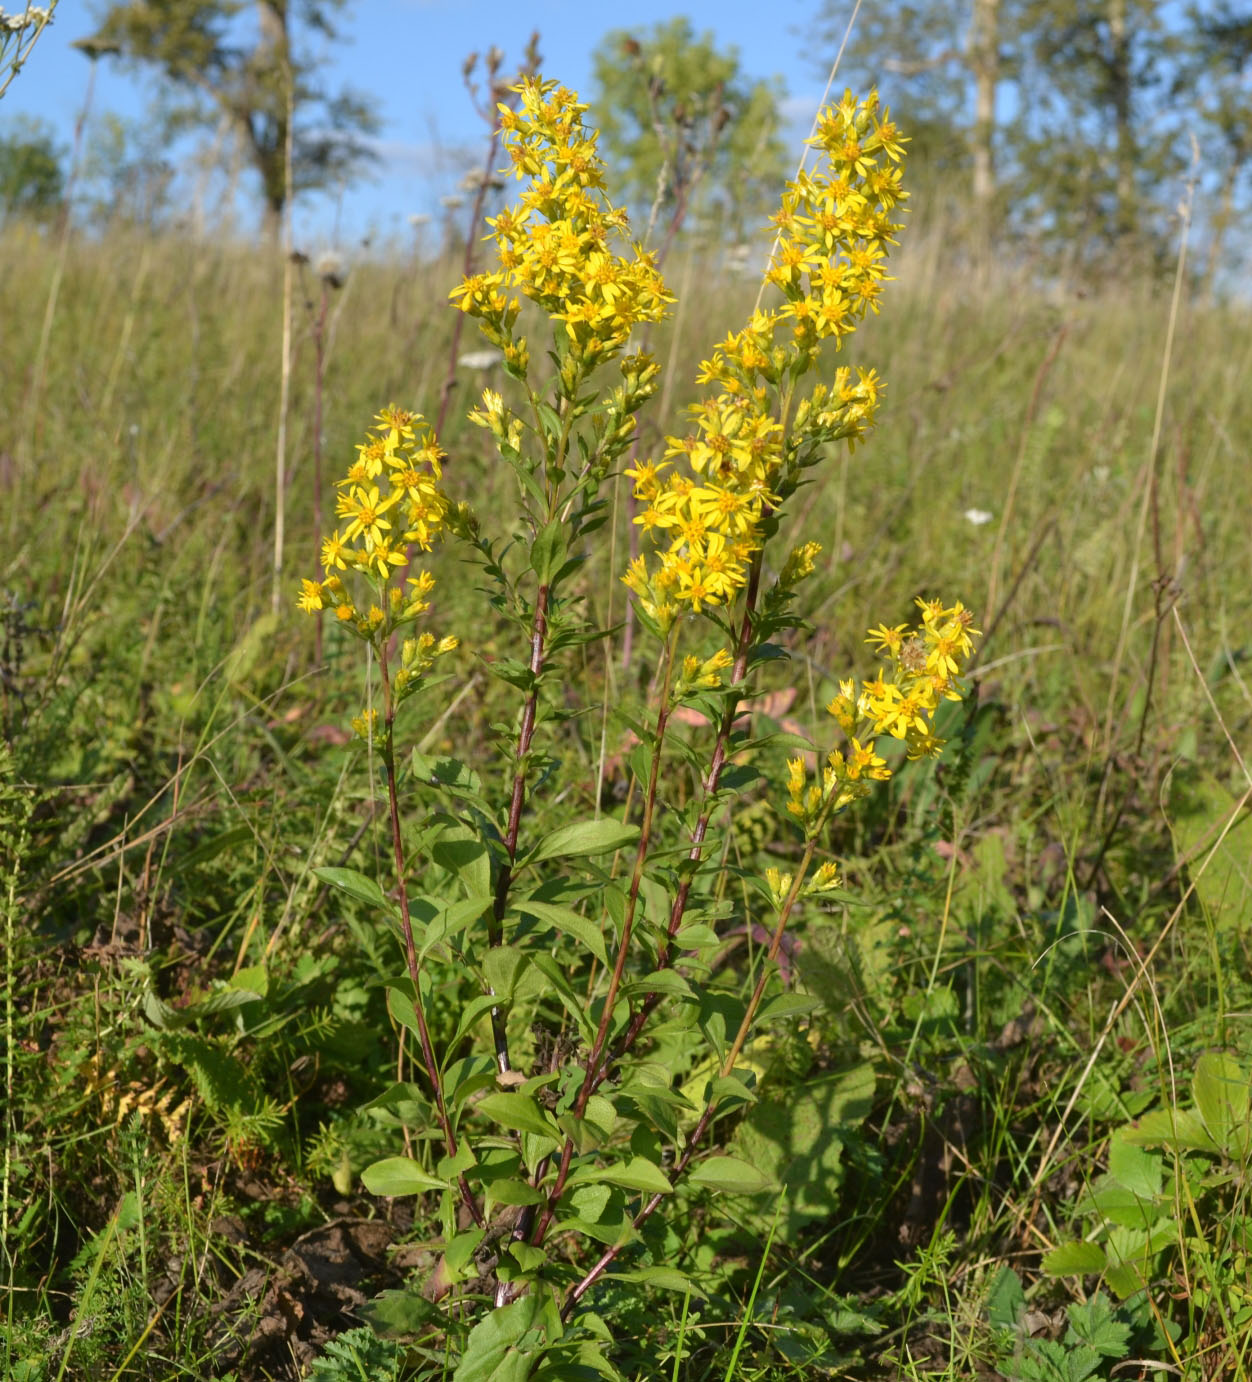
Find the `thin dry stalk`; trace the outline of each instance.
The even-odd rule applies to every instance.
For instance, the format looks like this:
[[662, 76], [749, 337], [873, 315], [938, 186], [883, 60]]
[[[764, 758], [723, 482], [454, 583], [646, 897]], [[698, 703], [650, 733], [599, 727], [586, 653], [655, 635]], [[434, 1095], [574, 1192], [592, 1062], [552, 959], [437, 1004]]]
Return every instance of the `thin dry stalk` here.
[[292, 362], [292, 308], [294, 275], [292, 209], [294, 193], [293, 170], [294, 135], [294, 80], [288, 54], [285, 60], [287, 122], [285, 152], [285, 199], [283, 211], [283, 248], [284, 260], [282, 302], [282, 331], [279, 410], [276, 440], [275, 469], [275, 510], [272, 609], [276, 616], [280, 610], [283, 584], [283, 558], [287, 488], [286, 456]]

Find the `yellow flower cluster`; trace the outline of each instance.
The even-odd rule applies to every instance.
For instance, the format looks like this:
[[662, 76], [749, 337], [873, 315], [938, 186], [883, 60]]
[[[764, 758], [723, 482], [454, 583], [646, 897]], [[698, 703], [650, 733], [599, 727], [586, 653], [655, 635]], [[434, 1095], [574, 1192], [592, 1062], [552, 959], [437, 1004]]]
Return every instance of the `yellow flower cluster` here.
[[847, 751], [835, 750], [828, 755], [820, 784], [808, 782], [803, 758], [788, 760], [787, 810], [808, 832], [814, 832], [827, 817], [869, 794], [871, 781], [889, 779], [891, 771], [876, 750], [876, 737], [885, 734], [905, 742], [909, 759], [939, 756], [945, 741], [933, 735], [934, 716], [942, 700], [961, 701], [964, 691], [958, 679], [971, 654], [978, 631], [972, 627], [973, 615], [959, 601], [947, 608], [939, 601], [916, 600], [922, 615], [921, 626], [911, 631], [906, 625], [871, 629], [868, 639], [891, 663], [857, 690], [853, 680], [841, 681], [838, 694], [827, 706], [848, 739]]
[[720, 392], [692, 407], [696, 429], [685, 437], [669, 437], [663, 459], [628, 471], [644, 510], [635, 520], [665, 548], [654, 571], [641, 557], [624, 577], [644, 613], [666, 630], [681, 611], [728, 603], [746, 583], [752, 558], [763, 542], [762, 523], [795, 486], [800, 468], [813, 463], [822, 444], [845, 439], [852, 445], [872, 426], [882, 384], [874, 371], [838, 369], [831, 388], [820, 385], [789, 414], [793, 383], [813, 366], [822, 340], [846, 336], [875, 304], [885, 277], [886, 248], [899, 226], [889, 218], [901, 198], [900, 139], [873, 96], [859, 104], [849, 93], [842, 103], [823, 112], [813, 141], [823, 154], [821, 168], [788, 184], [776, 220], [779, 232], [767, 279], [781, 289], [785, 299], [779, 310], [755, 312], [744, 329], [727, 337], [703, 365], [698, 382], [715, 384]]
[[500, 123], [516, 176], [530, 179], [518, 206], [507, 208], [489, 222], [497, 249], [497, 268], [467, 277], [452, 293], [462, 311], [479, 318], [485, 336], [504, 351], [506, 364], [520, 377], [529, 363], [525, 339], [514, 340], [511, 332], [521, 306], [514, 290], [536, 302], [551, 319], [564, 323], [570, 354], [585, 370], [613, 356], [624, 345], [636, 323], [658, 320], [671, 300], [652, 256], [633, 245], [627, 254], [618, 254], [616, 246], [629, 240], [626, 212], [612, 207], [604, 191], [604, 166], [596, 150], [598, 132], [583, 125], [584, 106], [572, 91], [554, 82], [527, 77], [516, 90], [521, 94], [517, 110], [500, 104]]
[[[427, 551], [450, 522], [463, 526], [471, 522], [465, 512], [451, 504], [441, 487], [443, 454], [431, 428], [421, 416], [391, 405], [379, 412], [348, 473], [338, 481], [337, 515], [347, 523], [322, 541], [321, 557], [326, 576], [321, 581], [304, 579], [298, 604], [310, 614], [330, 608], [357, 636], [381, 649], [395, 630], [411, 623], [428, 610], [435, 579], [425, 570], [392, 585], [396, 569], [405, 566], [412, 546]], [[458, 647], [458, 639], [425, 633], [405, 640], [392, 686], [397, 702], [413, 692], [436, 659]], [[359, 608], [342, 574], [357, 573], [378, 600]], [[377, 712], [367, 711], [353, 720], [353, 728], [363, 739], [375, 736]]]
[[867, 309], [875, 311], [885, 276], [886, 248], [901, 225], [890, 218], [904, 196], [901, 187], [903, 149], [899, 133], [885, 110], [880, 114], [876, 92], [861, 103], [848, 91], [841, 102], [821, 113], [813, 143], [826, 155], [815, 174], [802, 173], [785, 188], [780, 211], [773, 217], [779, 233], [767, 278], [782, 290], [787, 300], [781, 314], [792, 320], [795, 337], [804, 344], [849, 333]]
[[[410, 592], [386, 585], [394, 570], [405, 565], [411, 545], [427, 551], [448, 520], [452, 508], [440, 485], [444, 455], [428, 423], [419, 415], [391, 405], [377, 414], [369, 437], [356, 448], [358, 457], [338, 483], [337, 515], [347, 523], [323, 540], [321, 554], [325, 580], [303, 580], [298, 605], [311, 614], [329, 608], [361, 637], [368, 639], [425, 611], [433, 580], [426, 572], [407, 579]], [[339, 572], [354, 571], [370, 577], [376, 592], [385, 590], [386, 610], [375, 604], [360, 610]]]

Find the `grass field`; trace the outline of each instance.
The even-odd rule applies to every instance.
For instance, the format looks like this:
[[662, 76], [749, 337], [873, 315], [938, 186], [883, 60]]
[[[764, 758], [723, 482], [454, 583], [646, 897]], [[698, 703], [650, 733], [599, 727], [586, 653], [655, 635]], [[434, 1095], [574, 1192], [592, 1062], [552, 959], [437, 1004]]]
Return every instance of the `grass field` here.
[[[824, 544], [802, 608], [811, 628], [754, 688], [757, 721], [813, 734], [840, 677], [874, 670], [864, 630], [907, 619], [916, 595], [964, 599], [983, 629], [970, 700], [952, 712], [944, 762], [912, 765], [830, 830], [849, 899], [805, 915], [783, 977], [821, 1002], [749, 1048], [760, 1099], [728, 1136], [774, 1187], [764, 1194], [679, 1198], [648, 1258], [688, 1271], [704, 1297], [610, 1281], [594, 1299], [625, 1377], [1240, 1378], [1252, 1372], [1252, 1037], [1252, 826], [1248, 820], [1252, 636], [1252, 326], [1245, 307], [1206, 305], [1147, 281], [1069, 292], [1011, 265], [977, 271], [916, 226], [882, 309], [846, 349], [888, 381], [880, 427], [864, 447], [817, 472], [783, 535]], [[311, 266], [296, 280], [283, 586], [274, 612], [275, 437], [279, 414], [282, 263], [249, 249], [119, 233], [68, 242], [11, 227], [0, 295], [0, 611], [0, 885], [4, 894], [4, 1376], [43, 1379], [440, 1376], [420, 1296], [445, 1232], [431, 1201], [367, 1195], [359, 1171], [400, 1144], [404, 1113], [379, 1098], [398, 1076], [382, 977], [394, 966], [389, 935], [310, 872], [343, 863], [387, 882], [390, 849], [365, 747], [346, 736], [366, 677], [352, 642], [328, 626], [321, 659], [294, 595], [314, 566], [314, 326], [323, 290]], [[457, 263], [392, 257], [352, 265], [325, 313], [323, 502], [373, 413], [391, 400], [436, 416], [449, 357]], [[485, 762], [494, 722], [514, 713], [488, 663], [525, 654], [477, 595], [480, 575], [449, 545], [435, 554], [438, 620], [463, 643], [409, 746]], [[750, 312], [757, 288], [710, 253], [677, 250], [665, 270], [680, 304], [653, 339], [664, 382], [643, 426], [645, 454], [694, 398], [698, 362]], [[502, 374], [458, 369], [444, 434], [447, 490], [505, 532], [516, 488], [465, 413]], [[603, 765], [603, 810], [630, 811], [622, 726], [595, 716], [551, 721], [545, 750], [557, 764]], [[626, 666], [619, 632], [568, 657], [568, 682], [587, 703], [647, 689], [653, 658], [640, 635]], [[614, 481], [610, 523], [581, 578], [595, 619], [620, 625], [629, 527], [626, 483]], [[739, 799], [726, 839], [745, 857], [788, 857], [769, 787]], [[436, 976], [430, 1022], [448, 1041], [468, 991], [450, 962]], [[751, 968], [755, 934], [743, 925], [719, 962], [732, 977]]]

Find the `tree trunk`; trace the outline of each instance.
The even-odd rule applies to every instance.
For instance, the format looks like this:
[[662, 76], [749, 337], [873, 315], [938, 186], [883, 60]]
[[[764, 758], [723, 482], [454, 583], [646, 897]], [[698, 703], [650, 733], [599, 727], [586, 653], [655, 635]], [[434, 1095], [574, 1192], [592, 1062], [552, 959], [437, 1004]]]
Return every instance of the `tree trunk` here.
[[974, 0], [968, 47], [969, 59], [975, 82], [975, 107], [971, 143], [973, 166], [973, 200], [979, 251], [984, 254], [988, 252], [995, 228], [996, 175], [994, 158], [995, 102], [999, 71], [998, 25], [1001, 0]]
[[287, 166], [290, 148], [291, 88], [293, 80], [286, 0], [258, 0], [260, 34], [255, 61], [257, 71], [267, 74], [274, 86], [255, 103], [258, 108], [249, 120], [254, 159], [261, 180], [264, 199], [263, 232], [268, 243], [277, 247], [280, 240], [291, 170]]
[[1135, 191], [1134, 187], [1135, 141], [1132, 123], [1132, 101], [1130, 59], [1130, 35], [1127, 11], [1127, 0], [1109, 0], [1108, 18], [1110, 42], [1108, 61], [1109, 93], [1115, 124], [1116, 213], [1115, 233], [1118, 243], [1123, 244], [1133, 236], [1136, 229]]

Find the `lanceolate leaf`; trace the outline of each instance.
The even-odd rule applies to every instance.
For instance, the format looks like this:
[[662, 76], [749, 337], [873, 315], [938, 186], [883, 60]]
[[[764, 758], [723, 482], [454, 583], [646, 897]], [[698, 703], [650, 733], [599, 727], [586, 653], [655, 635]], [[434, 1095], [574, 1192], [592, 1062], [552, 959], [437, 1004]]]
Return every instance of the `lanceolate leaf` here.
[[543, 1111], [532, 1097], [517, 1092], [491, 1094], [480, 1100], [476, 1107], [479, 1112], [507, 1128], [556, 1139], [560, 1137], [559, 1130], [554, 1119]]
[[577, 822], [553, 831], [540, 842], [532, 856], [532, 863], [554, 858], [594, 855], [611, 852], [633, 843], [638, 838], [639, 828], [633, 825], [623, 825], [613, 819], [602, 819]]
[[516, 901], [513, 910], [555, 927], [573, 937], [593, 953], [603, 963], [607, 963], [604, 940], [598, 926], [587, 918], [569, 908], [555, 904], [527, 899]]
[[426, 1172], [418, 1163], [407, 1157], [390, 1157], [374, 1163], [361, 1173], [362, 1182], [370, 1193], [386, 1196], [399, 1196], [445, 1189], [447, 1183]]
[[714, 1156], [698, 1163], [689, 1173], [688, 1180], [690, 1184], [717, 1191], [742, 1194], [755, 1194], [766, 1188], [768, 1182], [758, 1169], [740, 1158], [728, 1156]]
[[606, 1279], [629, 1282], [635, 1282], [658, 1289], [688, 1293], [704, 1300], [708, 1295], [687, 1276], [674, 1268], [656, 1266], [633, 1271], [609, 1274]]
[[672, 1193], [673, 1186], [657, 1165], [643, 1157], [635, 1157], [625, 1165], [601, 1167], [592, 1165], [579, 1167], [569, 1176], [568, 1184], [591, 1182], [616, 1186], [652, 1194], [658, 1193], [665, 1194]]
[[363, 902], [390, 910], [394, 910], [383, 894], [378, 884], [371, 878], [353, 869], [333, 867], [320, 867], [313, 870], [314, 875], [320, 880]]

